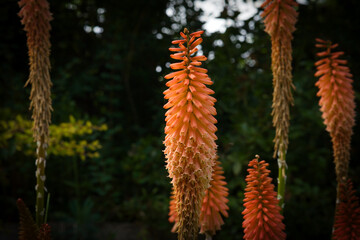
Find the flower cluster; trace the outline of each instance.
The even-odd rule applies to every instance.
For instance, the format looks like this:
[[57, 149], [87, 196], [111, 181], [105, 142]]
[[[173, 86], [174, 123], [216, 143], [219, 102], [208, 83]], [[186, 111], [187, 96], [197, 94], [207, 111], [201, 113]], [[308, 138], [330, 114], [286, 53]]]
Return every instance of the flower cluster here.
[[272, 61], [273, 85], [273, 101], [272, 106], [273, 126], [275, 127], [274, 150], [273, 158], [275, 158], [280, 150], [281, 155], [288, 149], [288, 134], [290, 122], [290, 105], [293, 104], [293, 99], [291, 89], [293, 88], [292, 77], [292, 69], [291, 65], [292, 57], [292, 50], [291, 41], [293, 37], [292, 34], [295, 30], [295, 22], [296, 24], [298, 14], [295, 9], [297, 3], [292, 0], [266, 0], [261, 7], [265, 8], [261, 16], [264, 18], [265, 30], [271, 37], [272, 49], [272, 53], [271, 57]]
[[245, 191], [244, 205], [245, 209], [242, 213], [244, 216], [243, 226], [245, 235], [244, 234], [244, 239], [249, 240], [281, 240], [285, 239], [286, 235], [284, 232], [285, 226], [282, 222], [283, 218], [280, 212], [281, 211], [274, 187], [272, 183], [272, 179], [268, 176], [270, 172], [267, 168], [268, 164], [263, 160], [259, 162], [257, 155], [257, 158], [250, 161], [248, 171], [249, 173], [246, 178], [247, 185]]
[[217, 130], [215, 126], [216, 120], [213, 116], [217, 114], [214, 105], [216, 99], [210, 95], [215, 92], [205, 86], [213, 83], [207, 74], [207, 70], [200, 67], [207, 58], [204, 56], [193, 56], [198, 50], [197, 46], [202, 42], [201, 35], [203, 31], [191, 33], [186, 29], [180, 33], [182, 39], [173, 41], [172, 44], [178, 44], [178, 48], [170, 48], [169, 50], [176, 53], [170, 55], [170, 57], [181, 62], [174, 63], [169, 66], [176, 71], [164, 76], [169, 80], [166, 84], [168, 88], [164, 93], [165, 97], [168, 101], [163, 108], [168, 109], [166, 113], [165, 142], [165, 154], [169, 175], [172, 180], [174, 197], [178, 219], [178, 225], [177, 230], [179, 239], [185, 239], [187, 240], [196, 239], [199, 229], [199, 223], [201, 204], [204, 197], [205, 191], [209, 188], [212, 175], [212, 169], [215, 164], [216, 152], [217, 146], [215, 142], [217, 138], [215, 134]]
[[24, 26], [24, 30], [26, 31], [30, 70], [29, 78], [25, 85], [32, 84], [30, 99], [31, 99], [30, 109], [33, 109], [33, 113], [32, 117], [34, 121], [33, 133], [35, 141], [43, 141], [48, 142], [49, 129], [48, 130], [51, 119], [52, 104], [51, 103], [51, 88], [52, 84], [50, 78], [50, 62], [49, 58], [50, 54], [50, 28], [51, 30], [50, 21], [52, 20], [52, 16], [49, 10], [49, 3], [45, 0], [22, 0], [18, 2], [21, 9], [18, 15], [22, 18], [21, 22]]
[[52, 102], [51, 99], [51, 88], [52, 84], [50, 78], [50, 62], [49, 58], [50, 54], [50, 22], [52, 18], [47, 0], [20, 0], [19, 5], [21, 9], [19, 14], [27, 36], [27, 42], [29, 58], [30, 72], [28, 80], [25, 86], [30, 83], [31, 87], [30, 100], [31, 100], [30, 107], [33, 111], [32, 118], [34, 122], [33, 129], [33, 134], [34, 140], [37, 144], [37, 158], [35, 163], [37, 167], [35, 174], [37, 179], [37, 183], [35, 187], [36, 191], [36, 223], [40, 226], [44, 220], [45, 210], [44, 206], [45, 188], [45, 180], [46, 152], [49, 142], [49, 125], [51, 121]]
[[349, 161], [350, 159], [350, 149], [352, 129], [355, 123], [355, 109], [354, 92], [352, 86], [352, 75], [348, 67], [346, 66], [347, 61], [338, 58], [345, 53], [341, 52], [335, 52], [332, 50], [338, 46], [338, 44], [333, 44], [329, 41], [325, 41], [321, 39], [316, 39], [317, 43], [315, 46], [323, 50], [316, 55], [322, 58], [315, 63], [317, 70], [315, 76], [320, 78], [315, 84], [319, 89], [317, 94], [320, 98], [319, 104], [326, 129], [330, 134], [332, 140], [337, 178], [338, 183], [345, 183], [347, 178]]

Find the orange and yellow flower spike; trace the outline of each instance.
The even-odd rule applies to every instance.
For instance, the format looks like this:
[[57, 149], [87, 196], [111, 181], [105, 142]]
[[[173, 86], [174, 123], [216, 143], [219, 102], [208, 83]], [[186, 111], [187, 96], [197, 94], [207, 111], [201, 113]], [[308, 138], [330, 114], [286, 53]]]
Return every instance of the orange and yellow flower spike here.
[[288, 147], [288, 135], [290, 123], [290, 105], [293, 105], [293, 98], [291, 90], [294, 87], [292, 81], [292, 68], [291, 64], [292, 60], [292, 48], [291, 41], [293, 38], [292, 34], [295, 30], [295, 24], [297, 21], [298, 14], [295, 9], [297, 3], [293, 0], [266, 0], [261, 6], [264, 10], [260, 17], [264, 18], [265, 30], [271, 37], [272, 50], [271, 57], [272, 62], [271, 65], [273, 76], [273, 96], [272, 107], [273, 125], [275, 128], [274, 149], [273, 158], [278, 157], [278, 164], [279, 168], [278, 179], [278, 192], [279, 204], [283, 209], [285, 192], [286, 174], [287, 167], [286, 162], [286, 154]]
[[247, 185], [245, 189], [245, 194], [244, 205], [245, 209], [242, 213], [244, 216], [243, 226], [245, 235], [244, 236], [244, 240], [282, 240], [286, 238], [284, 230], [286, 226], [282, 223], [283, 217], [280, 212], [282, 210], [278, 204], [277, 194], [274, 190], [274, 185], [271, 183], [273, 179], [268, 176], [270, 172], [266, 167], [269, 165], [263, 160], [259, 162], [259, 155], [248, 164], [248, 171], [249, 173], [246, 178]]
[[[319, 89], [317, 94], [320, 98], [319, 104], [326, 129], [330, 134], [332, 142], [334, 159], [338, 184], [342, 183], [346, 183], [348, 174], [348, 169], [350, 157], [350, 152], [352, 129], [355, 123], [355, 108], [354, 93], [352, 85], [352, 75], [349, 69], [346, 65], [348, 61], [339, 59], [340, 56], [344, 54], [343, 52], [333, 52], [333, 48], [337, 48], [338, 44], [333, 44], [329, 41], [325, 41], [320, 39], [316, 39], [317, 42], [316, 47], [323, 49], [325, 49], [316, 54], [323, 59], [316, 62], [317, 71], [314, 75], [320, 79], [315, 84]], [[338, 198], [339, 196], [339, 187], [338, 189]]]
[[169, 175], [172, 180], [178, 218], [178, 226], [177, 231], [179, 240], [191, 240], [196, 239], [199, 231], [199, 221], [201, 205], [206, 189], [209, 188], [212, 174], [212, 169], [215, 164], [216, 152], [217, 146], [215, 142], [217, 138], [215, 134], [217, 130], [215, 126], [216, 120], [213, 116], [217, 114], [214, 105], [216, 99], [210, 95], [215, 92], [205, 86], [213, 83], [207, 74], [207, 70], [200, 67], [202, 61], [208, 59], [204, 56], [193, 56], [198, 50], [197, 46], [202, 42], [201, 35], [203, 31], [191, 33], [185, 28], [180, 34], [182, 39], [173, 41], [172, 44], [178, 44], [178, 48], [170, 48], [169, 50], [173, 52], [179, 52], [169, 55], [176, 60], [180, 60], [180, 62], [171, 64], [170, 67], [176, 71], [165, 76], [169, 80], [166, 84], [168, 88], [164, 93], [165, 97], [168, 101], [163, 108], [168, 109], [166, 113], [165, 142], [165, 154]]
[[[228, 217], [227, 211], [229, 208], [227, 205], [228, 200], [227, 198], [228, 194], [228, 190], [225, 185], [227, 184], [223, 175], [223, 170], [220, 161], [217, 161], [213, 171], [212, 180], [210, 183], [210, 188], [206, 190], [205, 196], [203, 200], [201, 209], [200, 218], [200, 233], [212, 236], [216, 234], [216, 231], [221, 229], [221, 227], [224, 223], [222, 216]], [[178, 219], [177, 218], [176, 205], [174, 195], [172, 195], [171, 198], [169, 210], [169, 222], [174, 222], [174, 226], [172, 230], [174, 232], [176, 231]]]

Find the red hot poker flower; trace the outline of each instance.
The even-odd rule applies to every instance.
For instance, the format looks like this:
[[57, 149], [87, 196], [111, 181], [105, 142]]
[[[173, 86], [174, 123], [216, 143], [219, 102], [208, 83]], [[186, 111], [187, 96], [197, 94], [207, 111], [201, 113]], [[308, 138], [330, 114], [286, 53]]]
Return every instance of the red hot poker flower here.
[[210, 96], [215, 92], [205, 86], [213, 83], [207, 74], [207, 70], [201, 67], [201, 61], [208, 59], [204, 56], [193, 56], [198, 50], [197, 46], [202, 42], [201, 35], [203, 31], [191, 33], [186, 29], [180, 33], [182, 39], [173, 41], [172, 44], [178, 44], [178, 48], [170, 48], [169, 50], [173, 52], [179, 52], [170, 55], [170, 57], [181, 62], [171, 64], [170, 67], [176, 71], [165, 76], [169, 80], [166, 84], [169, 88], [164, 93], [165, 97], [168, 101], [163, 108], [168, 109], [165, 115], [166, 116], [165, 139], [165, 154], [169, 175], [172, 180], [178, 218], [178, 238], [189, 240], [196, 239], [199, 231], [199, 221], [201, 204], [206, 190], [209, 186], [212, 174], [212, 168], [215, 163], [216, 151], [217, 146], [215, 142], [217, 138], [215, 134], [217, 130], [214, 124], [217, 122], [213, 115], [217, 115], [214, 106], [216, 99]]
[[351, 142], [352, 128], [354, 125], [355, 111], [354, 92], [352, 86], [352, 75], [349, 69], [346, 65], [348, 61], [339, 59], [339, 56], [343, 55], [343, 52], [333, 52], [332, 50], [338, 46], [338, 44], [333, 44], [329, 41], [325, 41], [320, 39], [316, 39], [317, 42], [316, 47], [326, 49], [316, 55], [323, 58], [316, 62], [317, 71], [314, 75], [320, 79], [315, 84], [319, 89], [317, 94], [320, 98], [319, 104], [327, 131], [329, 132], [332, 139], [335, 165], [337, 178], [338, 183], [345, 183], [347, 178], [349, 161], [350, 159], [350, 146]]
[[52, 15], [49, 10], [49, 3], [45, 0], [22, 0], [18, 3], [21, 8], [19, 15], [22, 19], [21, 22], [24, 26], [24, 30], [26, 31], [28, 51], [29, 55], [30, 74], [26, 85], [30, 83], [32, 86], [30, 98], [31, 100], [30, 109], [33, 109], [33, 113], [34, 125], [33, 134], [36, 141], [41, 141], [42, 138], [47, 144], [48, 140], [48, 130], [51, 119], [51, 113], [52, 109], [51, 102], [51, 91], [50, 89], [52, 85], [50, 78], [50, 62], [49, 58], [50, 54], [50, 28], [51, 30], [50, 22], [52, 19]]
[[273, 126], [275, 127], [274, 148], [273, 158], [278, 157], [279, 174], [278, 183], [278, 190], [279, 204], [283, 207], [285, 193], [286, 175], [287, 164], [286, 163], [286, 154], [289, 142], [288, 137], [290, 122], [290, 105], [293, 105], [292, 87], [294, 88], [292, 81], [292, 48], [291, 41], [293, 38], [292, 34], [295, 30], [295, 25], [298, 14], [295, 9], [298, 4], [293, 0], [266, 0], [261, 6], [264, 10], [261, 16], [264, 20], [265, 30], [271, 37], [271, 66], [273, 77], [273, 93], [272, 108]]
[[244, 205], [245, 209], [242, 213], [244, 216], [243, 226], [245, 235], [244, 236], [244, 240], [281, 240], [285, 239], [286, 235], [284, 232], [285, 226], [282, 222], [283, 218], [280, 212], [282, 210], [278, 204], [277, 194], [274, 190], [274, 185], [271, 183], [272, 179], [268, 176], [270, 172], [267, 168], [268, 164], [263, 160], [259, 162], [258, 157], [250, 162], [248, 171], [249, 173], [246, 178], [247, 185], [245, 189], [245, 194]]
[[36, 191], [36, 222], [39, 227], [44, 221], [45, 208], [44, 207], [45, 185], [46, 174], [45, 176], [46, 156], [46, 152], [49, 141], [49, 125], [51, 121], [51, 113], [52, 109], [51, 96], [50, 63], [49, 57], [50, 53], [50, 22], [52, 18], [47, 0], [20, 0], [18, 3], [21, 8], [19, 14], [22, 23], [26, 32], [29, 58], [30, 72], [28, 80], [25, 86], [31, 83], [30, 104], [30, 109], [33, 109], [32, 117], [34, 121], [33, 128], [33, 134], [34, 140], [37, 144], [36, 175], [37, 180]]
[[337, 208], [335, 219], [333, 237], [334, 240], [355, 240], [360, 239], [360, 213], [359, 198], [355, 194], [355, 190], [353, 190], [353, 185], [351, 181], [352, 180], [348, 180], [346, 184], [340, 184], [340, 202]]
[[293, 98], [291, 90], [294, 87], [292, 81], [292, 68], [291, 64], [292, 58], [292, 48], [291, 41], [293, 38], [292, 34], [295, 30], [295, 22], [296, 24], [298, 14], [295, 9], [297, 3], [293, 0], [266, 0], [261, 7], [265, 9], [261, 15], [264, 18], [265, 30], [271, 37], [272, 49], [271, 57], [272, 61], [271, 65], [273, 76], [273, 101], [272, 106], [273, 126], [276, 128], [274, 142], [274, 158], [280, 153], [280, 158], [285, 158], [285, 156], [281, 156], [287, 151], [288, 145], [288, 134], [290, 122], [290, 107], [293, 103]]

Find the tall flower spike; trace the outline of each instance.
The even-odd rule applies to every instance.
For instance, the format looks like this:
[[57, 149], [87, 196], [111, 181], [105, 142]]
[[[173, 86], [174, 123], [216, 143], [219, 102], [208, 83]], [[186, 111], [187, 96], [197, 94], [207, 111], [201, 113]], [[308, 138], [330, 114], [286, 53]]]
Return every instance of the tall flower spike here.
[[348, 180], [346, 184], [340, 183], [340, 202], [337, 208], [335, 219], [333, 237], [334, 240], [355, 240], [360, 239], [360, 213], [359, 198], [355, 194], [355, 190], [353, 190], [353, 186], [351, 180]]
[[24, 26], [24, 30], [26, 31], [30, 70], [29, 77], [25, 85], [32, 84], [30, 98], [31, 100], [30, 107], [33, 111], [32, 118], [34, 122], [33, 129], [33, 133], [34, 139], [37, 143], [37, 156], [36, 163], [37, 167], [36, 174], [37, 181], [36, 190], [36, 221], [39, 227], [43, 223], [44, 217], [44, 192], [46, 152], [49, 140], [49, 125], [51, 121], [51, 112], [52, 110], [51, 97], [50, 62], [49, 58], [50, 52], [50, 31], [51, 27], [49, 22], [53, 19], [49, 9], [49, 3], [45, 0], [22, 0], [19, 1], [21, 22]]
[[[227, 184], [224, 179], [223, 172], [220, 161], [216, 161], [212, 177], [212, 181], [210, 183], [210, 188], [206, 190], [205, 196], [203, 200], [201, 209], [200, 218], [200, 225], [201, 227], [200, 232], [209, 235], [215, 235], [217, 230], [221, 230], [221, 226], [224, 222], [221, 216], [228, 217], [227, 209], [229, 209], [227, 205], [228, 199], [226, 198], [228, 195], [228, 189], [224, 186]], [[171, 198], [169, 210], [169, 222], [174, 222], [174, 226], [172, 230], [174, 232], [176, 231], [178, 224], [177, 214], [176, 209], [176, 204], [175, 199], [173, 194]]]
[[292, 69], [291, 65], [292, 59], [292, 48], [291, 41], [293, 38], [292, 34], [295, 30], [295, 22], [296, 24], [298, 14], [295, 9], [297, 3], [292, 0], [266, 0], [261, 7], [265, 8], [261, 16], [264, 18], [265, 30], [271, 37], [272, 48], [272, 52], [271, 56], [272, 62], [271, 66], [273, 75], [273, 96], [272, 107], [273, 125], [275, 128], [274, 149], [273, 157], [278, 156], [279, 174], [278, 196], [280, 200], [280, 205], [283, 205], [285, 191], [286, 171], [286, 153], [288, 146], [288, 136], [290, 121], [290, 105], [293, 105], [293, 98], [291, 90], [295, 87], [292, 82]]
[[268, 176], [270, 172], [267, 168], [268, 164], [264, 160], [258, 161], [259, 157], [257, 155], [255, 160], [250, 161], [248, 171], [249, 173], [246, 178], [247, 185], [245, 189], [245, 194], [244, 205], [245, 209], [242, 213], [244, 216], [243, 226], [245, 235], [244, 236], [244, 240], [281, 240], [286, 238], [286, 234], [284, 233], [285, 225], [282, 223], [283, 217], [280, 212], [281, 211], [272, 182], [272, 179]]
[[[330, 134], [332, 141], [334, 158], [337, 180], [338, 183], [346, 183], [348, 172], [348, 168], [350, 157], [350, 152], [352, 129], [355, 123], [355, 111], [354, 92], [352, 86], [352, 75], [349, 69], [346, 65], [348, 61], [339, 59], [339, 56], [343, 55], [343, 52], [333, 52], [331, 51], [339, 45], [337, 44], [333, 44], [329, 41], [325, 41], [320, 39], [316, 39], [317, 42], [316, 47], [320, 48], [325, 50], [318, 53], [317, 56], [321, 57], [322, 59], [316, 62], [317, 71], [314, 75], [320, 79], [315, 84], [319, 89], [317, 94], [320, 98], [319, 104], [326, 129]], [[338, 198], [339, 196], [339, 186], [338, 188]]]
[[215, 142], [217, 138], [215, 134], [217, 129], [214, 124], [217, 122], [213, 115], [217, 115], [214, 106], [216, 99], [209, 95], [215, 93], [205, 86], [213, 83], [206, 73], [206, 69], [199, 67], [207, 58], [204, 56], [193, 56], [198, 50], [197, 46], [202, 42], [201, 35], [203, 31], [191, 33], [186, 29], [180, 33], [182, 39], [173, 41], [172, 44], [178, 44], [179, 48], [171, 48], [168, 50], [179, 53], [170, 54], [171, 58], [182, 61], [170, 65], [173, 70], [179, 70], [164, 76], [169, 80], [166, 84], [169, 88], [164, 93], [165, 97], [168, 101], [163, 108], [168, 109], [165, 115], [166, 116], [165, 139], [165, 154], [169, 175], [172, 180], [178, 218], [178, 226], [177, 231], [179, 240], [190, 240], [197, 239], [199, 228], [199, 221], [201, 204], [206, 190], [209, 186], [212, 174], [212, 168], [215, 163], [216, 151], [217, 146]]

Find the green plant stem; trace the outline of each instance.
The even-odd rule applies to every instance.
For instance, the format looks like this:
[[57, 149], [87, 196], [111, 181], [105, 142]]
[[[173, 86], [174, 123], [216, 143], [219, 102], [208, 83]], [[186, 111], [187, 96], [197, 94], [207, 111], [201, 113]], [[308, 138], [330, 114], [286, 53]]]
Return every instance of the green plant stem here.
[[49, 208], [50, 197], [50, 193], [47, 194], [47, 199], [45, 212], [44, 223], [47, 223], [48, 212]]
[[284, 206], [284, 199], [285, 193], [286, 177], [287, 179], [286, 172], [287, 168], [286, 159], [286, 151], [284, 147], [282, 147], [281, 150], [278, 155], [278, 165], [279, 169], [278, 176], [278, 192], [277, 197], [279, 201], [279, 205], [283, 212]]
[[36, 224], [39, 226], [43, 224], [44, 222], [44, 214], [45, 216], [44, 204], [45, 181], [46, 177], [45, 177], [46, 155], [46, 149], [47, 147], [44, 141], [44, 137], [41, 137], [41, 140], [37, 142], [37, 153], [36, 168], [37, 166], [36, 172], [36, 176], [37, 184], [35, 188], [36, 190], [36, 204], [35, 208], [36, 214]]

